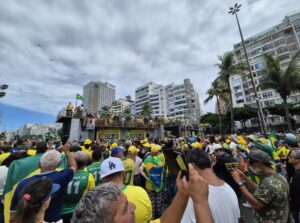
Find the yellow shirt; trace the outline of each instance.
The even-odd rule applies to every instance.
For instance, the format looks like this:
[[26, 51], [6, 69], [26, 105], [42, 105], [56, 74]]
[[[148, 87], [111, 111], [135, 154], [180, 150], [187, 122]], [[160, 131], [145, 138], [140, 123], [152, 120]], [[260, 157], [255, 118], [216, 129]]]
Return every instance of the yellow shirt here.
[[285, 146], [281, 146], [281, 148], [280, 146], [277, 152], [277, 154], [278, 156], [287, 157], [289, 153], [289, 151]]
[[38, 152], [34, 149], [29, 149], [27, 152], [27, 154], [32, 156], [37, 154], [35, 153]]
[[126, 196], [129, 202], [133, 203], [136, 207], [135, 212], [135, 222], [138, 223], [147, 223], [151, 220], [152, 216], [152, 206], [151, 201], [147, 193], [142, 187], [136, 186], [126, 185], [122, 190], [122, 191]]
[[122, 160], [124, 167], [125, 171], [124, 180], [124, 184], [126, 185], [131, 184], [129, 185], [133, 185], [134, 176], [134, 172], [135, 172], [136, 166], [135, 162], [132, 159], [126, 158]]
[[2, 164], [5, 159], [9, 157], [11, 153], [9, 152], [5, 153], [4, 153], [0, 155], [0, 166]]

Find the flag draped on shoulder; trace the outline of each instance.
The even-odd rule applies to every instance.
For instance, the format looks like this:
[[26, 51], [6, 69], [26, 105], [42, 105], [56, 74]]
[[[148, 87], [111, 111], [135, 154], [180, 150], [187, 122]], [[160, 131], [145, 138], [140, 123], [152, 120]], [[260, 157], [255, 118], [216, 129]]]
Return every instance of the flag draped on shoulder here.
[[[24, 179], [40, 173], [41, 171], [39, 167], [39, 161], [42, 155], [43, 154], [38, 154], [36, 155], [17, 160], [10, 164], [8, 171], [6, 183], [4, 189], [3, 195], [4, 199], [4, 211], [5, 223], [9, 223], [10, 217], [10, 207], [14, 192], [19, 182]], [[64, 168], [67, 167], [67, 164], [65, 156], [63, 156], [60, 168]]]

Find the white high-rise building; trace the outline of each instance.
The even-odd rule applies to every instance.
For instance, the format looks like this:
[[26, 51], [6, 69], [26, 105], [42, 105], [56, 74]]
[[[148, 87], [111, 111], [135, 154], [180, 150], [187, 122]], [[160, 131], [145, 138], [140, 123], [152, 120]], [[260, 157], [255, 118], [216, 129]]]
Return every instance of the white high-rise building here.
[[95, 112], [100, 111], [102, 110], [104, 106], [111, 106], [112, 104], [115, 100], [115, 92], [116, 87], [113, 85], [106, 82], [95, 81], [92, 81], [85, 85], [83, 91], [83, 96], [84, 100], [83, 103], [84, 107], [89, 111], [87, 112]]
[[[262, 55], [266, 53], [274, 56], [278, 56], [280, 60], [282, 70], [286, 69], [293, 57], [300, 49], [300, 11], [297, 12], [293, 13], [286, 16], [281, 23], [255, 35], [245, 40], [245, 44], [255, 84], [257, 88], [260, 101], [263, 108], [273, 106], [276, 104], [281, 104], [282, 100], [279, 94], [273, 89], [260, 89], [258, 85], [266, 80], [266, 75], [264, 71], [265, 66], [265, 62]], [[245, 74], [243, 75], [232, 75], [230, 78], [230, 86], [232, 91], [233, 105], [235, 107], [242, 107], [245, 105], [249, 105], [256, 108], [256, 102], [252, 82], [250, 76]], [[246, 62], [242, 43], [234, 44], [234, 50], [232, 51], [234, 54], [236, 63]], [[277, 125], [285, 122], [283, 117], [269, 115], [266, 120], [269, 125]], [[296, 103], [300, 102], [300, 93], [296, 92], [288, 98], [288, 103]]]
[[200, 122], [200, 117], [201, 115], [199, 98], [198, 94], [195, 90], [192, 83], [191, 83], [190, 79], [184, 79], [184, 83], [179, 85], [175, 85], [173, 84], [167, 86], [167, 99], [168, 109], [167, 107], [168, 113], [168, 118], [173, 119], [180, 118], [185, 120], [186, 122], [191, 123], [196, 123]]
[[135, 91], [135, 110], [136, 114], [141, 114], [143, 110], [143, 107], [145, 103], [150, 103], [150, 95], [153, 94], [154, 89], [160, 86], [152, 82], [151, 82], [137, 88]]
[[118, 100], [114, 102], [113, 103], [113, 104], [110, 109], [113, 114], [121, 114], [127, 109], [129, 109], [131, 113], [130, 105], [133, 103], [125, 99], [120, 99]]
[[[293, 56], [300, 50], [300, 12], [287, 15], [281, 23], [245, 40], [246, 48], [254, 78], [255, 84], [257, 86], [266, 80], [264, 71], [265, 63], [262, 55], [266, 53], [280, 58], [282, 69], [286, 69]], [[234, 106], [239, 107], [244, 104], [250, 105], [256, 107], [256, 103], [253, 86], [249, 75], [244, 75], [239, 77], [236, 75], [230, 78], [231, 87], [233, 91]], [[258, 96], [260, 99], [262, 107], [267, 107], [282, 103], [280, 96], [274, 89], [258, 89]], [[241, 43], [239, 43], [234, 45], [234, 51], [236, 62], [245, 62], [245, 56]], [[289, 102], [295, 103], [300, 101], [300, 93], [295, 93], [289, 98]]]
[[185, 79], [183, 84], [180, 85], [170, 84], [166, 86], [156, 84], [151, 82], [136, 89], [135, 94], [136, 99], [135, 108], [137, 114], [142, 114], [142, 108], [145, 103], [149, 103], [151, 107], [152, 111], [152, 116], [163, 116], [167, 118], [173, 119], [180, 118], [184, 120], [189, 123], [198, 123], [200, 120], [200, 114], [201, 116], [199, 98], [197, 93], [194, 88], [189, 79]]

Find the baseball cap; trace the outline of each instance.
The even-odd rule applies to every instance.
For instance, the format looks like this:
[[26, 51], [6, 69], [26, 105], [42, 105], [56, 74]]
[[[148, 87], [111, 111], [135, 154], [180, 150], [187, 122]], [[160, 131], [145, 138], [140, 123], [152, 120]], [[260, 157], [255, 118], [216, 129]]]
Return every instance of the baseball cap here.
[[91, 144], [93, 142], [89, 139], [86, 139], [84, 142], [84, 144]]
[[156, 144], [152, 144], [151, 147], [151, 151], [152, 153], [159, 152], [161, 150], [161, 146], [160, 146]]
[[254, 150], [250, 152], [249, 157], [249, 161], [256, 162], [261, 162], [266, 163], [272, 165], [274, 165], [274, 162], [272, 158], [265, 152], [261, 150]]
[[143, 147], [145, 147], [149, 148], [151, 145], [147, 142], [143, 144]]
[[197, 142], [192, 143], [191, 145], [193, 148], [202, 149], [203, 145], [200, 143], [196, 141]]
[[128, 152], [132, 153], [136, 153], [137, 152], [137, 148], [135, 146], [131, 146], [128, 148]]
[[211, 148], [209, 154], [213, 154], [216, 150], [221, 149], [222, 149], [222, 146], [219, 144], [214, 144]]
[[111, 152], [111, 155], [117, 155], [119, 153], [124, 152], [122, 148], [120, 147], [115, 147], [117, 148], [113, 148]]
[[286, 144], [287, 144], [294, 147], [298, 146], [297, 138], [294, 134], [288, 133], [287, 133], [284, 140]]
[[116, 143], [112, 143], [111, 147], [114, 148], [118, 147], [118, 144]]
[[115, 173], [124, 171], [124, 168], [122, 160], [119, 158], [114, 157], [110, 157], [106, 159], [101, 163], [100, 172], [101, 179], [102, 179], [106, 177]]

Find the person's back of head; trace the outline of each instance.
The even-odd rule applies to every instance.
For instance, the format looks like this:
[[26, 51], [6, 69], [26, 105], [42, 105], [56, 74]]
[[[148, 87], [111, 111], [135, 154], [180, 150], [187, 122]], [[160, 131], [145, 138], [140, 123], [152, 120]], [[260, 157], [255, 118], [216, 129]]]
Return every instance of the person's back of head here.
[[77, 164], [78, 169], [81, 170], [85, 168], [88, 160], [88, 156], [87, 153], [86, 153], [82, 151], [77, 151], [76, 153], [75, 151], [74, 157]]
[[73, 146], [72, 144], [70, 151], [76, 153], [74, 152], [81, 151], [82, 151], [82, 149], [78, 144], [74, 144]]
[[101, 150], [95, 150], [94, 152], [93, 150], [92, 157], [92, 158], [94, 162], [99, 162], [102, 157], [102, 153]]
[[42, 171], [42, 172], [46, 172], [55, 170], [59, 165], [61, 161], [61, 155], [58, 151], [54, 150], [50, 150], [43, 154], [40, 160], [40, 167]]
[[36, 141], [32, 141], [31, 144], [31, 149], [35, 148], [37, 144]]
[[208, 155], [205, 151], [197, 149], [193, 150], [190, 150], [187, 154], [186, 156], [187, 160], [188, 163], [192, 163], [193, 164], [198, 168], [202, 170], [209, 168], [211, 168], [211, 162]]
[[105, 183], [88, 192], [85, 197], [81, 199], [74, 212], [71, 222], [75, 223], [79, 223], [83, 222], [88, 223], [95, 223], [93, 222], [102, 223], [114, 223], [114, 219], [116, 212], [116, 205], [122, 192], [121, 191], [116, 184], [109, 182], [111, 183]]
[[49, 206], [52, 187], [52, 181], [49, 179], [39, 179], [28, 183], [24, 188], [21, 193], [21, 198], [19, 202], [18, 202], [16, 214], [16, 219], [15, 223], [29, 223], [38, 222], [37, 216], [40, 211], [43, 207], [46, 211], [46, 208]]
[[44, 142], [38, 142], [36, 146], [37, 153], [45, 153], [48, 149], [47, 143], [43, 141]]

